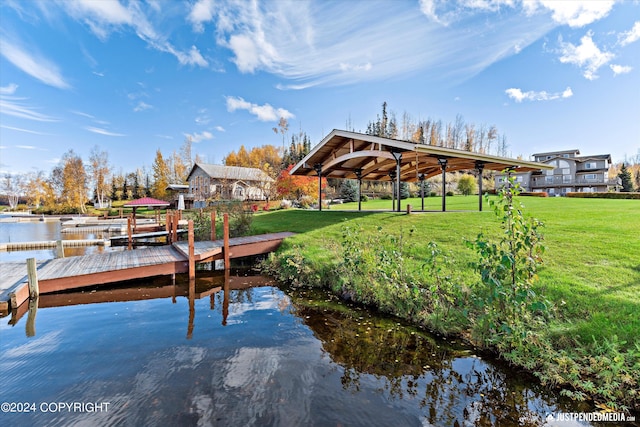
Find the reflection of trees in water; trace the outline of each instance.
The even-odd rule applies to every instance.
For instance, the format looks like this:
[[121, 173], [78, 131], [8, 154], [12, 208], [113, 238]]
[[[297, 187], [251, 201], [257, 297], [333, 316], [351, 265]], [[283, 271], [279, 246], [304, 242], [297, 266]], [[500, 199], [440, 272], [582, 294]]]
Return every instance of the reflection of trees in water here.
[[[297, 295], [290, 294], [295, 312], [322, 343], [322, 347], [332, 360], [343, 368], [341, 382], [344, 389], [356, 393], [360, 391], [362, 382], [368, 374], [383, 384], [380, 390], [393, 400], [417, 400], [428, 422], [434, 425], [471, 425], [482, 426], [505, 425], [538, 426], [544, 424], [546, 414], [564, 410], [554, 398], [542, 397], [539, 392], [530, 388], [519, 372], [492, 365], [470, 354], [468, 350], [454, 348], [441, 341], [410, 327], [403, 326], [391, 319], [373, 316], [367, 311], [340, 305], [324, 295], [309, 298], [308, 291], [296, 291]], [[567, 412], [578, 411], [575, 407]]]

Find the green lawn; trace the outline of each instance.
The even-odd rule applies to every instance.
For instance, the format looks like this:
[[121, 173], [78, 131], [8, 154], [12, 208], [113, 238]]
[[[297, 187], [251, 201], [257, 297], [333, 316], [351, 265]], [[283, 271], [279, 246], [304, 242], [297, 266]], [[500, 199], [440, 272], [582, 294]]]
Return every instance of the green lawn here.
[[[561, 318], [552, 326], [557, 333], [586, 343], [616, 336], [630, 345], [639, 341], [640, 321], [640, 201], [624, 200], [519, 197], [527, 213], [543, 221], [546, 251], [537, 287], [557, 304]], [[361, 224], [366, 230], [381, 226], [391, 234], [415, 228], [414, 235], [411, 239], [412, 255], [419, 259], [425, 253], [428, 241], [436, 241], [443, 249], [452, 252], [456, 269], [469, 269], [469, 263], [476, 255], [464, 245], [464, 239], [474, 239], [480, 231], [497, 236], [500, 231], [498, 220], [485, 203], [485, 211], [477, 212], [478, 196], [456, 196], [447, 198], [447, 209], [469, 210], [458, 212], [432, 212], [411, 214], [384, 212], [357, 212], [357, 203], [335, 205], [324, 211], [283, 210], [255, 215], [252, 230], [257, 233], [283, 231], [302, 232], [288, 243], [304, 247], [305, 255], [323, 262], [332, 262], [326, 244], [339, 239], [344, 221]], [[363, 203], [363, 209], [391, 209], [391, 200], [376, 200]], [[425, 209], [440, 210], [442, 200], [437, 197], [425, 198]], [[402, 200], [402, 210], [410, 202], [415, 208], [420, 209], [421, 199]]]

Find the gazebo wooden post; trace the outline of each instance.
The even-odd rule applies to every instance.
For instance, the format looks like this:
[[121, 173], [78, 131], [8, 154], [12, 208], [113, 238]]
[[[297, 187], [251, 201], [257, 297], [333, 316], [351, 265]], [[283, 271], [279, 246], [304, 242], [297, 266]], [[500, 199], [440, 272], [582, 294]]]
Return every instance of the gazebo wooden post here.
[[398, 152], [393, 152], [391, 153], [396, 161], [396, 173], [397, 203], [397, 207], [396, 211], [399, 212], [401, 211], [401, 199], [400, 194], [401, 172], [401, 167], [402, 153]]
[[422, 204], [421, 206], [421, 210], [424, 211], [424, 183], [425, 177], [424, 173], [420, 173], [419, 175], [418, 173], [418, 177], [420, 184], [421, 200]]
[[395, 211], [396, 207], [396, 201], [395, 182], [394, 184], [395, 176], [395, 171], [391, 171], [389, 174], [391, 186], [392, 194], [392, 211]]
[[440, 164], [442, 171], [442, 212], [446, 212], [446, 169], [448, 161], [447, 158], [438, 158], [438, 163]]
[[229, 232], [229, 217], [227, 212], [223, 216], [223, 247], [224, 265], [225, 271], [230, 269], [230, 265]]
[[362, 196], [361, 192], [362, 182], [362, 170], [363, 169], [359, 168], [354, 171], [358, 181], [358, 211], [361, 211], [361, 202]]
[[483, 208], [483, 199], [482, 201], [483, 193], [483, 175], [484, 163], [479, 161], [476, 161], [475, 165], [478, 172], [479, 205], [479, 211], [482, 212]]
[[318, 175], [318, 199], [319, 211], [322, 211], [322, 190], [321, 185], [322, 181], [322, 164], [314, 164], [314, 168]]
[[178, 237], [178, 227], [179, 217], [177, 212], [173, 210], [172, 215], [172, 232], [173, 236], [172, 237], [172, 241], [176, 242], [179, 240]]

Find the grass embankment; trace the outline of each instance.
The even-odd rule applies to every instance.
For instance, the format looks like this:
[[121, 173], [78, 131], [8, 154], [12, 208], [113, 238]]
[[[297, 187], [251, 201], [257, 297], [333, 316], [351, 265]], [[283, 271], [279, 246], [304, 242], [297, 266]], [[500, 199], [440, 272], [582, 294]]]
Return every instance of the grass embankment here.
[[[555, 314], [544, 327], [541, 338], [554, 351], [529, 364], [538, 370], [543, 382], [559, 384], [571, 391], [566, 393], [576, 398], [591, 398], [610, 405], [639, 408], [638, 383], [640, 376], [640, 215], [640, 202], [632, 200], [616, 200], [520, 197], [526, 213], [544, 222], [544, 264], [538, 269], [539, 279], [533, 288], [554, 304]], [[343, 259], [338, 259], [336, 249], [343, 239], [345, 225], [360, 230], [360, 239], [367, 240], [377, 233], [402, 236], [405, 254], [418, 277], [429, 274], [424, 268], [430, 252], [429, 242], [436, 242], [441, 250], [449, 255], [451, 275], [466, 287], [473, 287], [479, 280], [471, 265], [478, 255], [464, 244], [465, 240], [474, 240], [481, 231], [490, 239], [498, 239], [502, 233], [499, 221], [487, 206], [485, 212], [434, 212], [410, 215], [393, 213], [339, 212], [334, 209], [357, 209], [357, 204], [344, 204], [324, 212], [289, 210], [272, 212], [256, 215], [252, 227], [254, 232], [294, 231], [300, 234], [286, 241], [278, 253], [277, 260], [298, 268], [298, 278], [291, 274], [291, 268], [281, 270], [289, 272], [285, 279], [306, 281], [310, 285], [332, 287]], [[447, 198], [447, 209], [477, 209], [478, 196]], [[443, 332], [462, 332], [473, 325], [446, 321]], [[391, 200], [363, 202], [363, 209], [391, 208]], [[426, 198], [424, 208], [436, 210], [442, 206], [440, 198]], [[403, 210], [408, 202], [416, 209], [422, 204], [420, 198], [403, 201]]]

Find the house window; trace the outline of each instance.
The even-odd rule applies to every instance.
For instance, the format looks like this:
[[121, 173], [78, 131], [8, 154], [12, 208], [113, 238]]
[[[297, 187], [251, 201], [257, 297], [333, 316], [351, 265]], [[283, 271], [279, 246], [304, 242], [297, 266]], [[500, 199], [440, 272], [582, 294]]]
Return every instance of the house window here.
[[553, 183], [554, 181], [554, 177], [552, 176], [546, 176], [545, 182], [548, 183]]
[[597, 179], [597, 175], [595, 174], [585, 174], [584, 177], [585, 180], [590, 181], [595, 181]]
[[572, 182], [572, 177], [569, 175], [563, 175], [563, 183], [568, 183]]
[[596, 169], [597, 167], [597, 163], [595, 162], [587, 162], [589, 163], [585, 163], [585, 169]]
[[569, 154], [563, 154], [562, 157], [567, 158], [571, 157], [570, 156]]

